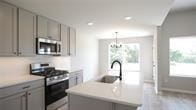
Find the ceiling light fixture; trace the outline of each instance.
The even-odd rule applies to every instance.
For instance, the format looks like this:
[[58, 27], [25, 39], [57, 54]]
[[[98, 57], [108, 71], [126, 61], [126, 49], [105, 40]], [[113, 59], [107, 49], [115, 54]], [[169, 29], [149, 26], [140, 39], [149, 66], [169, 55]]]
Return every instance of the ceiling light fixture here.
[[95, 23], [92, 22], [89, 22], [88, 25], [91, 26]]
[[131, 20], [133, 18], [129, 16], [128, 16], [124, 18], [126, 19], [124, 20]]
[[122, 43], [118, 43], [117, 38], [117, 36], [118, 32], [115, 32], [116, 36], [115, 42], [112, 42], [111, 45], [112, 48], [121, 48], [122, 47]]

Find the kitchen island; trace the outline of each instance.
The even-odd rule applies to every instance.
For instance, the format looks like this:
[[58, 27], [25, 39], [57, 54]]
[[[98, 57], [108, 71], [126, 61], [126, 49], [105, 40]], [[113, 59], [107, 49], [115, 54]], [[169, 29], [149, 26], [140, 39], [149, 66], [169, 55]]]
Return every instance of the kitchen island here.
[[142, 105], [142, 85], [133, 85], [128, 83], [128, 81], [124, 80], [120, 81], [118, 80], [113, 83], [105, 83], [97, 81], [90, 81], [71, 88], [66, 91], [68, 93], [69, 103], [69, 110], [137, 110], [138, 107]]

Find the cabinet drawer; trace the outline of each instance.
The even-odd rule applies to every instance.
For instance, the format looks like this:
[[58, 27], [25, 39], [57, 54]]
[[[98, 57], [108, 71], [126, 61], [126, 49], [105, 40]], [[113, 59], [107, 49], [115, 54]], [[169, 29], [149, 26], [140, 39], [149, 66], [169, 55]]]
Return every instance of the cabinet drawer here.
[[77, 75], [83, 76], [83, 70], [77, 70], [79, 71], [75, 71], [70, 73], [70, 77], [74, 77], [79, 76]]
[[39, 80], [31, 82], [30, 82], [17, 85], [5, 88], [0, 89], [0, 98], [1, 98], [12, 95], [22, 92], [27, 91], [31, 89], [38, 88], [39, 87], [43, 87], [44, 85], [44, 80]]

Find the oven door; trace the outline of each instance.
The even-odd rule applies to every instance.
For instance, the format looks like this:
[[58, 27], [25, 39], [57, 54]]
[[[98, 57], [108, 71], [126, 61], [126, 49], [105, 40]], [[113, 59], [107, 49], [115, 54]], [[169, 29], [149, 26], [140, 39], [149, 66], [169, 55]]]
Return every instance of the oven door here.
[[37, 38], [36, 44], [37, 42], [36, 49], [37, 54], [46, 55], [56, 55], [60, 53], [59, 50], [59, 46], [60, 42], [52, 40], [41, 38]]
[[67, 94], [65, 91], [67, 88], [68, 90], [69, 85], [69, 81], [68, 80], [64, 80], [64, 81], [54, 84], [47, 86], [46, 87], [46, 105], [49, 105], [58, 100], [68, 95]]

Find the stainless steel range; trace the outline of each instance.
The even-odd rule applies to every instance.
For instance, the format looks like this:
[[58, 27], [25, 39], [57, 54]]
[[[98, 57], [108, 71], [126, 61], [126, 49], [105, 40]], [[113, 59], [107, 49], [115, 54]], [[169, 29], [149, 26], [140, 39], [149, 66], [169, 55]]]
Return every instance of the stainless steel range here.
[[53, 67], [49, 66], [51, 65], [47, 63], [42, 64], [38, 63], [34, 64], [31, 64], [30, 68], [31, 70], [30, 74], [35, 75], [44, 76], [45, 78], [45, 98], [46, 106], [47, 106], [57, 101], [58, 100], [63, 98], [67, 96], [67, 93], [65, 91], [69, 86], [69, 75], [68, 71], [57, 70]]

